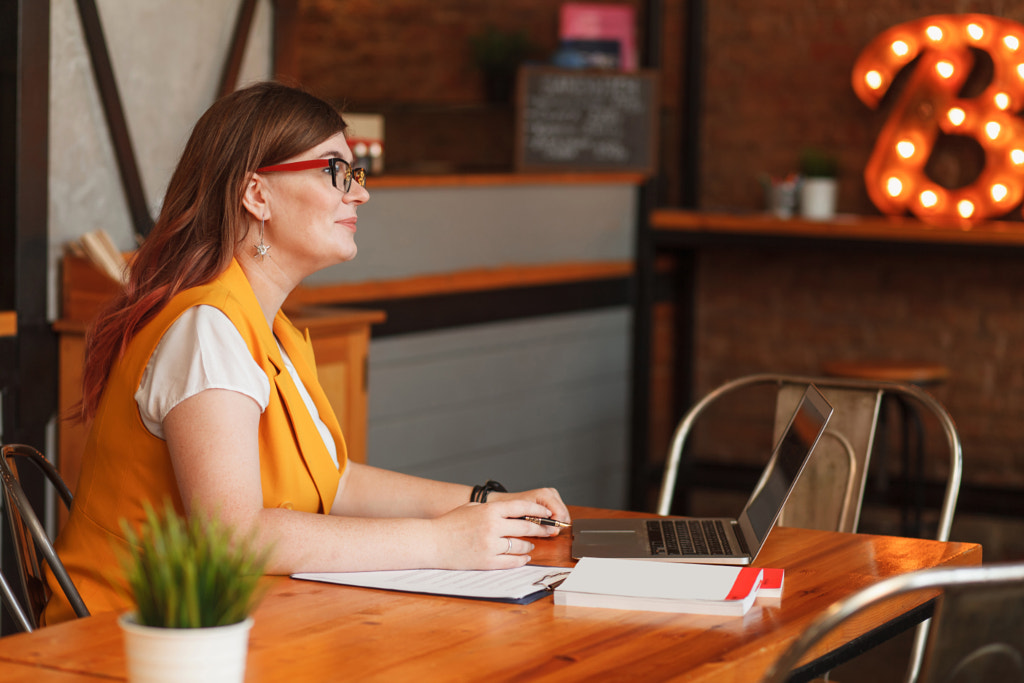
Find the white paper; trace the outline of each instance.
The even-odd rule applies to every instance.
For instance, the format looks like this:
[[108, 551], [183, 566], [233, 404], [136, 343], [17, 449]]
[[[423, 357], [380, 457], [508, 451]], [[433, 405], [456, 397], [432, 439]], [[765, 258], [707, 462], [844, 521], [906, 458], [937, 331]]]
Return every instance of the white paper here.
[[561, 586], [561, 590], [585, 593], [612, 594], [642, 598], [661, 598], [677, 600], [724, 600], [729, 594], [743, 568], [734, 566], [663, 562], [586, 557], [582, 558], [570, 577]]
[[401, 570], [333, 573], [307, 573], [293, 574], [292, 578], [363, 587], [471, 598], [499, 600], [516, 600], [541, 590], [559, 575], [569, 572], [569, 568], [527, 565], [516, 569], [496, 570]]

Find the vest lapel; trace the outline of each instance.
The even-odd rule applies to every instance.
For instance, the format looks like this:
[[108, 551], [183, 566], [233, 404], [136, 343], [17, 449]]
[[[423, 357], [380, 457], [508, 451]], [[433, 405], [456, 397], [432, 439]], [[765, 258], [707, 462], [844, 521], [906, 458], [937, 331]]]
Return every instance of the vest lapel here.
[[[292, 425], [302, 458], [315, 483], [325, 510], [329, 511], [336, 493], [338, 480], [338, 471], [300, 394], [285, 366], [283, 358], [278, 351], [269, 357], [279, 370], [275, 380]], [[347, 461], [346, 447], [335, 413], [317, 379], [312, 349], [308, 335], [302, 338], [283, 313], [279, 313], [274, 324], [275, 335], [289, 356], [316, 408], [320, 418], [327, 427], [335, 443], [339, 462], [343, 467]]]
[[[258, 301], [241, 267], [233, 260], [227, 271], [221, 276], [225, 283], [244, 305], [248, 320], [268, 361], [276, 370], [273, 381], [290, 424], [294, 442], [318, 492], [323, 510], [329, 512], [338, 487], [338, 471], [286, 366], [275, 337], [288, 354], [313, 402], [335, 441], [339, 463], [347, 463], [347, 452], [337, 419], [317, 379], [311, 344], [307, 333], [305, 340], [282, 312], [275, 317], [273, 332], [267, 325]], [[291, 444], [280, 444], [280, 448], [289, 448]]]

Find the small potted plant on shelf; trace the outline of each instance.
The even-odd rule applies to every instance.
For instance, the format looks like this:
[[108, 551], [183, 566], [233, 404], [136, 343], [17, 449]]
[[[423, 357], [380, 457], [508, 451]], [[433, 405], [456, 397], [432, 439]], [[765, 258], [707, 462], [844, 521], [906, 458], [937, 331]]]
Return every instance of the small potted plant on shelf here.
[[476, 66], [483, 73], [485, 93], [488, 102], [503, 103], [510, 101], [515, 84], [519, 65], [526, 60], [534, 48], [525, 31], [503, 31], [489, 25], [480, 33], [470, 37], [469, 42], [473, 60]]
[[833, 154], [818, 148], [806, 148], [800, 154], [800, 210], [803, 217], [814, 220], [829, 220], [834, 216], [836, 207], [838, 161]]
[[179, 516], [169, 501], [160, 515], [147, 503], [145, 523], [136, 531], [122, 519], [122, 527], [130, 549], [122, 561], [129, 594], [137, 609], [120, 617], [119, 623], [124, 633], [129, 680], [135, 683], [163, 681], [243, 681], [249, 634], [253, 621], [251, 614], [261, 595], [260, 582], [269, 552], [256, 550], [252, 536], [238, 538], [234, 530], [211, 515], [193, 513], [187, 520]]

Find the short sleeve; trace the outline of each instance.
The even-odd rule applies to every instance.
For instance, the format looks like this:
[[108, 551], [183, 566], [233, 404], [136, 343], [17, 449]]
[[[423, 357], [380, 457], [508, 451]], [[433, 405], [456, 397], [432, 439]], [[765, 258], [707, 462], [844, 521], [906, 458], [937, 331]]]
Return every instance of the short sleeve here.
[[200, 305], [187, 310], [167, 329], [150, 359], [135, 397], [144, 424], [155, 437], [165, 438], [162, 424], [167, 414], [182, 401], [207, 389], [224, 389], [236, 391], [250, 397], [259, 405], [261, 412], [265, 410], [269, 402], [270, 384], [267, 375], [255, 361], [243, 338], [227, 316], [214, 306]]

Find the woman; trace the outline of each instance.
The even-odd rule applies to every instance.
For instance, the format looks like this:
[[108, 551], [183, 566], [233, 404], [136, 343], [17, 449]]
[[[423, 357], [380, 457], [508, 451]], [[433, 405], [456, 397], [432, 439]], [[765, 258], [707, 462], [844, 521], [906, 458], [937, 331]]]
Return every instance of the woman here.
[[[553, 535], [559, 530], [518, 519], [530, 515], [568, 521], [568, 511], [555, 490], [539, 489], [522, 493], [487, 492], [403, 475], [348, 461], [339, 425], [316, 378], [311, 345], [279, 310], [291, 290], [313, 271], [356, 257], [357, 208], [369, 199], [362, 170], [352, 168], [343, 119], [332, 107], [300, 90], [265, 82], [233, 93], [214, 104], [197, 123], [169, 185], [160, 218], [133, 260], [128, 285], [90, 330], [84, 371], [82, 417], [93, 419], [73, 508], [57, 543], [58, 552], [92, 613], [129, 607], [111, 582], [120, 583], [116, 548], [124, 544], [119, 521], [141, 522], [144, 501], [174, 500], [179, 512], [216, 509], [221, 518], [242, 530], [255, 529], [259, 541], [274, 547], [269, 573], [417, 568], [509, 568], [527, 564], [533, 544], [520, 537]], [[74, 616], [55, 585], [45, 619], [51, 624]]]

